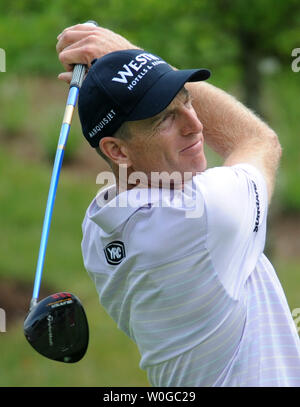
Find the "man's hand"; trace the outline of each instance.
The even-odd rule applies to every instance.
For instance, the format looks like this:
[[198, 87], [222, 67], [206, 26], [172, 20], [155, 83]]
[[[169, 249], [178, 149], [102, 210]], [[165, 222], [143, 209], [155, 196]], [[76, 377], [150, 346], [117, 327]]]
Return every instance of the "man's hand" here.
[[57, 38], [58, 41], [56, 47], [59, 59], [67, 72], [62, 73], [58, 75], [58, 78], [67, 82], [70, 83], [74, 64], [86, 64], [89, 68], [93, 59], [101, 57], [108, 53], [120, 50], [138, 48], [140, 47], [135, 46], [122, 36], [107, 29], [88, 24], [79, 24], [67, 28], [60, 33]]

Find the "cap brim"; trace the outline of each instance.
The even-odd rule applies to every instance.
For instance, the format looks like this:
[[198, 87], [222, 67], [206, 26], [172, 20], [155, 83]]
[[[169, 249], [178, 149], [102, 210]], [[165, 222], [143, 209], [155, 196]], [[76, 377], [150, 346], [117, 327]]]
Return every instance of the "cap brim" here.
[[142, 120], [156, 115], [166, 108], [171, 102], [182, 88], [186, 82], [195, 82], [205, 80], [210, 77], [210, 71], [206, 69], [192, 69], [188, 70], [179, 70], [177, 71], [173, 70], [166, 73], [160, 77], [158, 81], [154, 84], [138, 103], [133, 110], [133, 112], [126, 117], [126, 121]]

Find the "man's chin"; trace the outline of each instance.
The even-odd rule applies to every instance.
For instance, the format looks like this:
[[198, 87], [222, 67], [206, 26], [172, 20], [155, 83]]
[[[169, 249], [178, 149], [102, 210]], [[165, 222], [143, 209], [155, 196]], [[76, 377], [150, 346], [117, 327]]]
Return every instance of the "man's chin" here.
[[198, 173], [204, 172], [207, 168], [207, 161], [205, 155], [201, 160], [191, 171], [193, 176], [194, 176]]

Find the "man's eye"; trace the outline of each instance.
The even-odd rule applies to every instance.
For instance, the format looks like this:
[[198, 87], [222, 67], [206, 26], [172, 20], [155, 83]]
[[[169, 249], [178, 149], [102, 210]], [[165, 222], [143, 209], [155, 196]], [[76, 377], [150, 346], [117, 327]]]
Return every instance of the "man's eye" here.
[[188, 108], [192, 107], [192, 99], [190, 98], [185, 102], [185, 106], [189, 107]]
[[174, 117], [174, 113], [171, 112], [167, 114], [163, 117], [162, 122], [162, 123], [167, 121], [169, 119], [173, 119]]

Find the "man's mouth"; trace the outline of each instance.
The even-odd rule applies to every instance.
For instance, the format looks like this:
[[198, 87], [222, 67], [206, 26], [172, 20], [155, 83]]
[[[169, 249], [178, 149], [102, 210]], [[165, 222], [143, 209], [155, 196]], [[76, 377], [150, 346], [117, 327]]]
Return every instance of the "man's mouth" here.
[[187, 152], [192, 152], [196, 151], [200, 148], [202, 147], [202, 139], [199, 140], [192, 144], [187, 147], [183, 148], [185, 149], [180, 150], [180, 153]]

